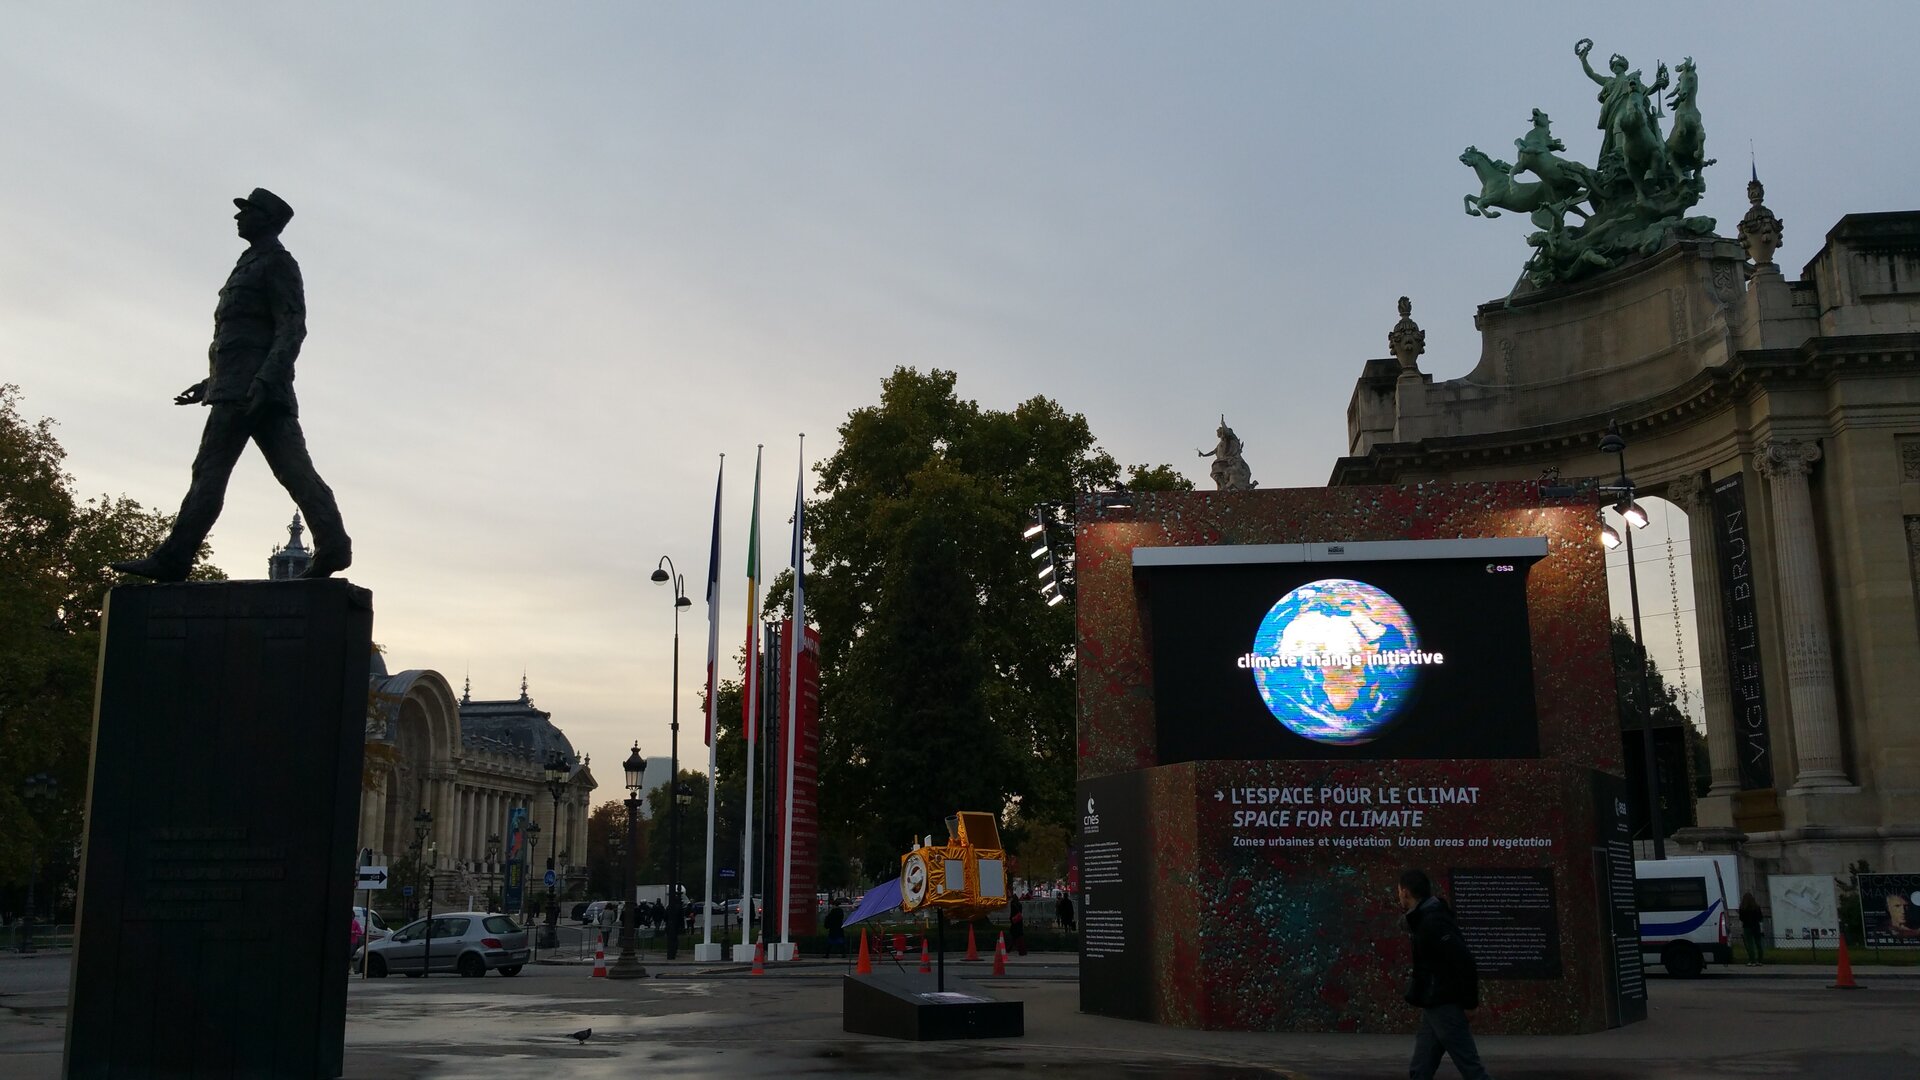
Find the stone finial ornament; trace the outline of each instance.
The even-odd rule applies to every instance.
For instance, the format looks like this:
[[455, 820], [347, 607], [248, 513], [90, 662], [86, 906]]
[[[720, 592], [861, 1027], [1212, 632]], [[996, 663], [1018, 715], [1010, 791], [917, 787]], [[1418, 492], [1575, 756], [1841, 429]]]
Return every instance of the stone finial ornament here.
[[1250, 469], [1242, 455], [1243, 445], [1222, 415], [1217, 433], [1218, 442], [1215, 448], [1209, 451], [1198, 451], [1198, 456], [1215, 458], [1209, 470], [1218, 491], [1235, 491], [1252, 490], [1258, 484], [1251, 480]]
[[1764, 205], [1764, 186], [1757, 178], [1757, 166], [1752, 172], [1747, 191], [1751, 206], [1738, 225], [1738, 238], [1749, 258], [1758, 267], [1774, 268], [1774, 255], [1782, 241], [1785, 222]]
[[1399, 363], [1402, 374], [1418, 373], [1417, 358], [1424, 353], [1425, 332], [1411, 319], [1411, 299], [1403, 295], [1398, 302], [1399, 320], [1388, 335], [1389, 350]]

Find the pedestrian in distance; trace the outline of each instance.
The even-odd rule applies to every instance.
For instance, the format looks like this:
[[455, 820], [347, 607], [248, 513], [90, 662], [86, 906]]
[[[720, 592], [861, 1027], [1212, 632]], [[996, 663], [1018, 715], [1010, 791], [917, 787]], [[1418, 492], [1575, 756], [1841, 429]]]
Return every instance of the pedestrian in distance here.
[[1021, 902], [1016, 898], [1010, 902], [1009, 924], [1007, 934], [1010, 948], [1015, 949], [1021, 957], [1027, 955], [1024, 933], [1024, 918]]
[[1056, 903], [1056, 916], [1063, 930], [1071, 934], [1075, 930], [1074, 907], [1071, 897], [1063, 891], [1059, 896]]
[[598, 915], [599, 940], [603, 946], [607, 943], [618, 924], [620, 912], [620, 906], [618, 902], [612, 902], [604, 905]]
[[1747, 966], [1752, 967], [1761, 966], [1764, 962], [1764, 943], [1763, 928], [1764, 914], [1759, 903], [1751, 891], [1745, 893], [1738, 909], [1738, 915], [1741, 923]]
[[847, 941], [844, 928], [845, 913], [838, 898], [834, 898], [825, 918], [825, 929], [827, 936], [826, 956], [831, 958], [837, 948], [844, 956], [848, 954]]
[[1408, 869], [1402, 873], [1396, 890], [1412, 940], [1412, 973], [1405, 997], [1409, 1004], [1421, 1007], [1422, 1015], [1409, 1068], [1409, 1080], [1428, 1080], [1435, 1076], [1444, 1055], [1450, 1055], [1465, 1080], [1490, 1080], [1490, 1075], [1480, 1061], [1466, 1012], [1478, 1006], [1477, 966], [1444, 899], [1433, 895], [1431, 881], [1422, 869]]

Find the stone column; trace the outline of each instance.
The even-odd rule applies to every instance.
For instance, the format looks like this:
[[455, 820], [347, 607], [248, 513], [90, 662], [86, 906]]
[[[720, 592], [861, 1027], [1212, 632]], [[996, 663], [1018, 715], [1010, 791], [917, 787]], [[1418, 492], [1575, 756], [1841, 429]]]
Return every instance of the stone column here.
[[375, 787], [366, 793], [367, 805], [367, 818], [363, 828], [362, 845], [373, 848], [377, 862], [385, 862], [384, 856], [390, 849], [386, 835], [386, 792], [393, 782], [390, 772], [383, 771], [377, 774]]
[[1827, 616], [1808, 480], [1812, 465], [1822, 457], [1819, 446], [1811, 441], [1771, 439], [1758, 455], [1759, 470], [1769, 483], [1774, 533], [1775, 572], [1781, 598], [1781, 635], [1785, 653], [1796, 757], [1796, 791], [1849, 785], [1841, 763], [1838, 711]]
[[442, 868], [451, 856], [455, 835], [455, 807], [453, 776], [451, 766], [436, 766], [430, 774], [429, 795], [434, 822], [431, 842], [436, 842]]
[[1708, 477], [1703, 472], [1683, 476], [1667, 486], [1665, 497], [1686, 511], [1689, 528], [1697, 639], [1711, 773], [1710, 795], [1734, 795], [1740, 788], [1730, 684], [1718, 557]]

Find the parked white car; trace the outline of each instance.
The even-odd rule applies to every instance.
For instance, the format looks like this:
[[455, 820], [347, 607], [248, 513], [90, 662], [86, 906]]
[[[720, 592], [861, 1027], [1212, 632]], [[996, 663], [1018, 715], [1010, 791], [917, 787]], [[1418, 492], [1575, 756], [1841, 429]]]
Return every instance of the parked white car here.
[[[530, 956], [527, 932], [508, 915], [480, 912], [454, 912], [414, 921], [383, 939], [372, 942], [364, 950], [367, 977], [379, 978], [393, 972], [418, 977], [429, 972], [454, 972], [467, 977], [482, 977], [490, 970], [497, 970], [504, 976], [517, 975]], [[429, 939], [432, 951], [430, 961], [427, 955]]]

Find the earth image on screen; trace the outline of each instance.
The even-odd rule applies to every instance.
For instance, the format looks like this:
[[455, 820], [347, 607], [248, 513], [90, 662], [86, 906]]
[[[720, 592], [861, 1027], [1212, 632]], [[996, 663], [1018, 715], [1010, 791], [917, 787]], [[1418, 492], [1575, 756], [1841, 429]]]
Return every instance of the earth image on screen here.
[[1281, 662], [1252, 670], [1261, 698], [1277, 720], [1295, 734], [1324, 744], [1352, 746], [1367, 743], [1383, 735], [1411, 700], [1419, 672], [1416, 664], [1380, 663], [1377, 654], [1419, 650], [1418, 632], [1404, 607], [1384, 590], [1360, 581], [1336, 578], [1313, 581], [1287, 592], [1265, 615], [1256, 634], [1251, 654]]

